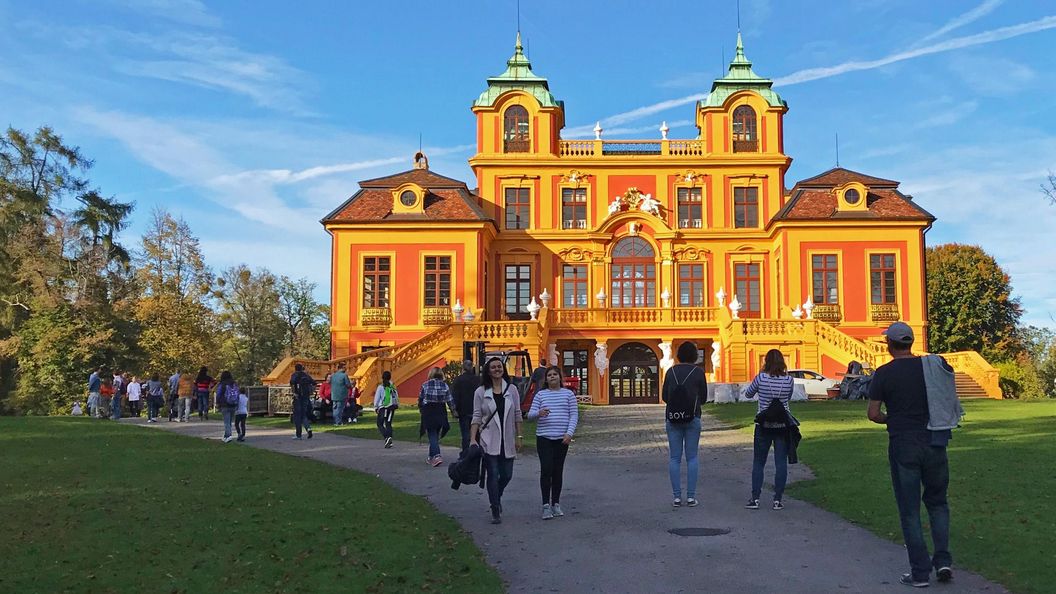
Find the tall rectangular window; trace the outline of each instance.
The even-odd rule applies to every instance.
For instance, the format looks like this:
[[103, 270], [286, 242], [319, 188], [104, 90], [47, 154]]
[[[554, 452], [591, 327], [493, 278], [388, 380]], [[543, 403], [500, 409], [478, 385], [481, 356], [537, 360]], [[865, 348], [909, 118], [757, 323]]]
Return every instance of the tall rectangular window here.
[[870, 258], [870, 288], [872, 304], [896, 304], [895, 285], [895, 279], [896, 271], [894, 254], [872, 254]]
[[735, 294], [742, 306], [740, 316], [746, 318], [761, 318], [761, 280], [759, 264], [737, 263], [734, 266]]
[[531, 283], [531, 266], [526, 264], [510, 264], [505, 266], [505, 277], [504, 281], [505, 295], [505, 302], [504, 311], [506, 319], [513, 320], [525, 320], [530, 318], [526, 308], [530, 301], [532, 292]]
[[451, 256], [425, 256], [424, 261], [424, 276], [423, 280], [424, 294], [424, 306], [429, 307], [450, 306], [451, 280]]
[[812, 255], [812, 276], [813, 300], [815, 304], [839, 304], [838, 285], [838, 264], [836, 255]]
[[702, 188], [677, 188], [678, 228], [702, 228]]
[[706, 305], [705, 298], [705, 291], [704, 268], [704, 264], [680, 264], [678, 267], [679, 279], [679, 307], [703, 307]]
[[363, 308], [389, 308], [390, 264], [390, 258], [386, 256], [373, 256], [363, 258]]
[[529, 188], [505, 188], [505, 228], [511, 230], [524, 229], [528, 229], [530, 220], [530, 192]]
[[752, 187], [739, 187], [734, 189], [734, 222], [735, 228], [755, 228], [759, 226], [758, 215], [758, 188]]
[[587, 273], [587, 265], [574, 265], [564, 264], [562, 271], [562, 304], [564, 308], [586, 308], [588, 304]]
[[586, 188], [562, 188], [562, 229], [586, 229]]

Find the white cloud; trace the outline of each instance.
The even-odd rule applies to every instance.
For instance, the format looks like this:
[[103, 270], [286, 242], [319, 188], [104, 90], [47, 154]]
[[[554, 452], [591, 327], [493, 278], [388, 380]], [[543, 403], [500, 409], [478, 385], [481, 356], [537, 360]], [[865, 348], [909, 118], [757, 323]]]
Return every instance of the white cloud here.
[[[853, 60], [830, 66], [805, 69], [774, 79], [775, 86], [787, 86], [837, 76], [851, 72], [869, 70], [928, 55], [996, 42], [1024, 35], [1056, 28], [1056, 16], [1048, 16], [1029, 22], [995, 29], [968, 36], [959, 37], [931, 45], [893, 53], [878, 59], [861, 61]], [[706, 92], [663, 101], [640, 107], [604, 118], [601, 122], [603, 126], [612, 126], [629, 122], [677, 107], [697, 102], [707, 97]], [[567, 135], [580, 135], [594, 126], [588, 124], [565, 129]]]
[[1019, 93], [1027, 86], [1038, 80], [1038, 74], [1029, 66], [1019, 61], [993, 56], [965, 55], [953, 57], [950, 62], [950, 68], [973, 92], [989, 96], [1003, 96]]
[[973, 22], [993, 12], [1004, 0], [985, 0], [980, 5], [952, 19], [937, 30], [929, 34], [922, 38], [914, 45], [919, 46]]
[[936, 114], [921, 121], [917, 125], [918, 128], [924, 128], [946, 126], [958, 123], [972, 114], [978, 109], [978, 103], [974, 101], [967, 101], [962, 103], [946, 107], [939, 110]]
[[206, 6], [199, 0], [110, 0], [110, 2], [123, 6], [138, 12], [185, 24], [206, 27], [218, 27], [221, 23], [219, 18], [209, 12]]

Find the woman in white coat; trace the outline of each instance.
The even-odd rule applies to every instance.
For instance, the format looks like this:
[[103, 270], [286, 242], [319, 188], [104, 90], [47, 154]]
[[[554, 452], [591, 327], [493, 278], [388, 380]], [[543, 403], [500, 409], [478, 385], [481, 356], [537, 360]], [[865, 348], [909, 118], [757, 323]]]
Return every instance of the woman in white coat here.
[[493, 524], [501, 523], [501, 498], [504, 490], [512, 478], [514, 459], [521, 446], [521, 432], [520, 395], [516, 387], [512, 384], [502, 361], [494, 356], [486, 364], [481, 386], [475, 391], [471, 431], [471, 444], [479, 445], [483, 450], [486, 473], [486, 485], [490, 503]]

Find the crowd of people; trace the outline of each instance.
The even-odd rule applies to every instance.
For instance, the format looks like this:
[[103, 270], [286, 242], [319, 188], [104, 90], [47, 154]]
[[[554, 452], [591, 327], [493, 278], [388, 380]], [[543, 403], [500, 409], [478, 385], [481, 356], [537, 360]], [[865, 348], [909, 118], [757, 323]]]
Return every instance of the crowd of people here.
[[[157, 423], [164, 408], [169, 422], [188, 422], [196, 416], [200, 420], [208, 420], [210, 408], [220, 413], [224, 421], [223, 442], [245, 441], [245, 421], [248, 415], [248, 397], [244, 389], [238, 386], [230, 371], [222, 371], [219, 381], [210, 376], [207, 367], [201, 367], [196, 375], [177, 370], [163, 382], [159, 373], [141, 376], [118, 370], [110, 371], [103, 365], [90, 374], [87, 387], [87, 412], [92, 418], [118, 420], [125, 416], [142, 417], [145, 403], [147, 423]], [[84, 411], [78, 400], [73, 404], [72, 415], [77, 416], [83, 415]]]

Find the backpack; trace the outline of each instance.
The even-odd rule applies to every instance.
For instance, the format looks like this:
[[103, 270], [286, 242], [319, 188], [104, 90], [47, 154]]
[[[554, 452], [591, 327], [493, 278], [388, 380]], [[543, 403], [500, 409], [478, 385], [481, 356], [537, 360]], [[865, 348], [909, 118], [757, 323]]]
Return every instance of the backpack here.
[[789, 427], [788, 415], [783, 403], [779, 400], [775, 398], [770, 403], [766, 409], [757, 414], [755, 421], [761, 428], [765, 430], [784, 429]]
[[691, 396], [685, 383], [698, 368], [694, 366], [686, 376], [680, 381], [677, 375], [676, 368], [672, 368], [670, 372], [674, 379], [674, 385], [670, 391], [667, 398], [666, 419], [672, 423], [686, 423], [694, 419], [698, 400], [697, 395]]
[[239, 389], [238, 385], [234, 383], [230, 383], [225, 386], [222, 385], [218, 390], [218, 396], [222, 403], [228, 406], [237, 406], [239, 401]]

